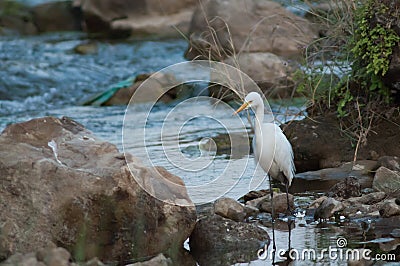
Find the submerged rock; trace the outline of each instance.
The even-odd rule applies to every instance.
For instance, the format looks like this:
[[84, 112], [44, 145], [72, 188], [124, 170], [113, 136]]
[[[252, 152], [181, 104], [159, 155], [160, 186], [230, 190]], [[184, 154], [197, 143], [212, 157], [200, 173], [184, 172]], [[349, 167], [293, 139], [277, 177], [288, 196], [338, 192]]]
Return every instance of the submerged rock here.
[[[70, 251], [74, 260], [83, 261], [96, 257], [103, 261], [122, 261], [154, 255], [172, 249], [180, 249], [195, 225], [196, 217], [195, 208], [188, 196], [183, 181], [162, 168], [149, 168], [142, 165], [129, 154], [121, 154], [114, 145], [99, 139], [81, 125], [67, 118], [44, 117], [21, 123], [8, 126], [0, 136], [0, 183], [0, 243], [0, 259], [4, 259], [17, 252], [24, 253], [46, 246], [50, 241]], [[151, 191], [154, 197], [145, 191]]]
[[373, 187], [375, 190], [382, 191], [388, 194], [393, 193], [399, 192], [400, 190], [400, 174], [399, 172], [390, 170], [385, 167], [381, 166], [376, 172], [373, 182]]
[[258, 250], [268, 244], [270, 240], [267, 232], [253, 224], [233, 221], [222, 217], [218, 215], [213, 215], [199, 220], [189, 240], [190, 249], [192, 254], [201, 265], [230, 265], [239, 262], [247, 262], [256, 259]]

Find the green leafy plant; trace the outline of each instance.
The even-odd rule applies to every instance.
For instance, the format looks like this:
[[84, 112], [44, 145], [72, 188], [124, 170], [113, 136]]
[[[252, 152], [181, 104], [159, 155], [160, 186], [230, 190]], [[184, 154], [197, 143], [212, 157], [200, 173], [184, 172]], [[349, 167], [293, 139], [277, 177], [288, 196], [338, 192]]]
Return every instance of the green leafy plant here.
[[400, 15], [398, 10], [390, 8], [380, 1], [368, 0], [357, 9], [355, 24], [357, 29], [350, 43], [352, 47], [351, 52], [353, 56], [353, 79], [359, 82], [360, 84], [368, 89], [371, 97], [383, 96], [386, 102], [390, 101], [388, 90], [382, 81], [382, 77], [387, 73], [394, 47], [400, 43], [400, 36], [393, 30], [392, 25]]

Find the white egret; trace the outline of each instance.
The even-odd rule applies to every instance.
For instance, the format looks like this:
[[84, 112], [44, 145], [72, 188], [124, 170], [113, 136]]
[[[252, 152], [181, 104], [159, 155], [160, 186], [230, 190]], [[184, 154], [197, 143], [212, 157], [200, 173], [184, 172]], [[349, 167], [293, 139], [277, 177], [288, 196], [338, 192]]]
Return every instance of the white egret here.
[[258, 92], [250, 92], [245, 98], [245, 100], [242, 106], [236, 110], [235, 114], [236, 114], [247, 108], [251, 107], [255, 114], [254, 130], [255, 135], [252, 142], [256, 163], [268, 174], [269, 178], [271, 197], [271, 203], [273, 195], [272, 190], [271, 177], [285, 185], [287, 199], [288, 209], [290, 212], [288, 190], [294, 177], [295, 171], [293, 151], [290, 143], [279, 126], [273, 123], [263, 123], [264, 115], [264, 104], [262, 98]]

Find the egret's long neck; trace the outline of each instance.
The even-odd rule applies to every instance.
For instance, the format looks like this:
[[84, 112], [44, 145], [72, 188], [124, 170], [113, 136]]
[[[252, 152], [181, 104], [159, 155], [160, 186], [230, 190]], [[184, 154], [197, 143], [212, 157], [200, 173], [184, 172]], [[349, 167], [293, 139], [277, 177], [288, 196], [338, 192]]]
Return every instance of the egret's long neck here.
[[264, 117], [264, 108], [258, 107], [255, 111], [255, 120], [254, 124], [255, 128], [255, 134], [257, 135], [261, 135], [262, 132], [261, 131], [262, 126]]

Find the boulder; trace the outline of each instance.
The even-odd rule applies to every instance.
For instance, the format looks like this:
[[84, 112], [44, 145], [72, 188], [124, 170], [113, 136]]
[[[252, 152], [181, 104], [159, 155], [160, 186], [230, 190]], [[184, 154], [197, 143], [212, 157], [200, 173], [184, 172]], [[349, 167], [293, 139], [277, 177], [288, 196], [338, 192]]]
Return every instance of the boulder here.
[[123, 261], [155, 255], [173, 249], [180, 249], [194, 227], [196, 219], [195, 208], [190, 200], [183, 182], [180, 178], [171, 174], [162, 168], [147, 168], [130, 154], [121, 154], [114, 145], [99, 139], [77, 122], [66, 118], [44, 117], [8, 126], [0, 136], [0, 183], [0, 249], [0, 259], [4, 259], [15, 253], [26, 253], [46, 246], [52, 242], [69, 251], [75, 261], [85, 261], [97, 256], [103, 262], [114, 261]]
[[[251, 79], [247, 85], [245, 78], [241, 86], [243, 89], [240, 93], [246, 96], [250, 91], [247, 89], [254, 87], [249, 83], [254, 81], [268, 98], [287, 98], [293, 95], [294, 87], [289, 76], [294, 70], [294, 67], [289, 67], [288, 62], [273, 53], [265, 52], [244, 52], [236, 56], [230, 56], [222, 61], [222, 62], [237, 68], [248, 75]], [[209, 87], [210, 95], [216, 98], [221, 99], [227, 102], [234, 100], [239, 100], [239, 96], [230, 88], [215, 85]], [[210, 78], [214, 81], [220, 79], [214, 75]], [[220, 72], [225, 73], [223, 68]], [[227, 77], [223, 74], [222, 79]]]
[[239, 262], [247, 262], [256, 259], [258, 250], [269, 244], [270, 239], [267, 232], [253, 224], [233, 221], [222, 217], [218, 215], [212, 215], [198, 221], [189, 240], [190, 249], [196, 260], [201, 265], [230, 265]]
[[86, 30], [91, 33], [98, 33], [113, 37], [129, 37], [127, 36], [142, 37], [152, 35], [156, 35], [159, 37], [173, 37], [180, 36], [181, 32], [186, 33], [188, 29], [193, 10], [197, 1], [193, 0], [183, 0], [185, 1], [171, 0], [162, 1], [154, 0], [139, 0], [135, 1], [115, 0], [75, 0], [73, 5], [78, 6], [82, 9]]
[[[344, 133], [345, 132], [350, 134], [354, 131], [345, 131], [346, 127], [344, 122], [340, 123], [338, 119], [335, 115], [331, 115], [319, 116], [310, 114], [314, 119], [306, 119], [299, 121], [292, 121], [282, 126], [286, 135], [291, 143], [294, 151], [294, 155], [297, 172], [302, 172], [322, 169], [326, 168], [337, 167], [340, 163], [354, 161], [355, 146], [351, 138]], [[382, 156], [394, 156], [400, 154], [400, 131], [398, 125], [400, 122], [400, 118], [394, 118], [390, 121], [382, 120], [376, 121], [371, 128], [375, 134], [368, 134], [366, 145], [360, 145], [357, 155], [357, 160], [376, 160]]]
[[232, 220], [238, 222], [243, 221], [246, 216], [246, 214], [245, 207], [241, 204], [235, 200], [230, 198], [220, 198], [214, 202], [214, 213], [221, 216]]
[[202, 58], [217, 60], [221, 60], [229, 56], [239, 54], [242, 52], [267, 52], [287, 57], [293, 55], [300, 55], [305, 46], [313, 41], [316, 36], [315, 32], [311, 29], [310, 23], [305, 19], [295, 15], [287, 10], [278, 3], [271, 1], [262, 1], [252, 0], [248, 1], [240, 0], [209, 0], [201, 3], [194, 12], [190, 26], [189, 32], [190, 36], [188, 49], [185, 56], [189, 59]]
[[68, 0], [64, 1], [51, 2], [38, 5], [32, 8], [33, 20], [39, 32], [69, 31], [82, 31], [81, 20], [81, 12], [79, 8], [72, 5], [72, 0]]
[[344, 205], [339, 201], [333, 198], [328, 197], [323, 201], [315, 211], [314, 215], [314, 219], [316, 220], [321, 219], [328, 219], [332, 217], [338, 212], [343, 210], [344, 209]]
[[373, 181], [373, 188], [378, 191], [382, 191], [388, 194], [394, 193], [398, 193], [400, 190], [400, 172], [390, 170], [385, 167], [381, 166], [376, 172]]
[[30, 35], [37, 34], [38, 31], [33, 21], [32, 13], [31, 12], [30, 7], [26, 6], [19, 2], [11, 0], [4, 0], [0, 2], [0, 35], [5, 35], [3, 34], [11, 33], [11, 34], [16, 32], [20, 34], [25, 34]]

